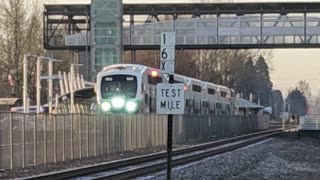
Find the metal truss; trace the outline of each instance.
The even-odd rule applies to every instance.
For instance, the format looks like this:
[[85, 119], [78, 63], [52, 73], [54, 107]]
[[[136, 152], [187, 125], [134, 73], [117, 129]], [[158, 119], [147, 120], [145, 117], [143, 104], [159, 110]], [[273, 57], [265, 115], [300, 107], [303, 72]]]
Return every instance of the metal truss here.
[[176, 43], [178, 49], [200, 49], [251, 48], [309, 48], [320, 47], [320, 17], [314, 16], [307, 16], [306, 14], [298, 15], [261, 15], [226, 16], [217, 16], [213, 18], [204, 18], [180, 19], [168, 21], [152, 22], [139, 25], [132, 25], [128, 28], [124, 28], [123, 41], [125, 50], [159, 49], [161, 32], [176, 31]]
[[[206, 49], [229, 48], [313, 48], [320, 47], [320, 16], [313, 13], [320, 13], [320, 3], [221, 3], [219, 4], [125, 4], [123, 7], [123, 15], [129, 18], [128, 22], [124, 22], [123, 37], [123, 42], [124, 50], [136, 50], [159, 49], [160, 33], [175, 30], [177, 35], [176, 40], [178, 49]], [[85, 5], [77, 6], [69, 5], [55, 6], [49, 5], [45, 7], [44, 25], [45, 29], [44, 36], [45, 49], [84, 49], [85, 47], [82, 43], [78, 41], [74, 44], [70, 43], [66, 47], [64, 41], [65, 35], [77, 34], [82, 37], [85, 30], [83, 27], [90, 11], [90, 5]], [[139, 24], [134, 21], [142, 15], [146, 16], [143, 24]], [[164, 14], [167, 18], [161, 18]]]
[[75, 34], [82, 33], [90, 30], [90, 21], [89, 17], [90, 13], [90, 7], [81, 5], [47, 5], [43, 14], [43, 25], [44, 29], [43, 33], [44, 43], [44, 48], [48, 50], [54, 50], [77, 49], [85, 49], [85, 46], [81, 47], [77, 46], [78, 47], [65, 47], [65, 36]]

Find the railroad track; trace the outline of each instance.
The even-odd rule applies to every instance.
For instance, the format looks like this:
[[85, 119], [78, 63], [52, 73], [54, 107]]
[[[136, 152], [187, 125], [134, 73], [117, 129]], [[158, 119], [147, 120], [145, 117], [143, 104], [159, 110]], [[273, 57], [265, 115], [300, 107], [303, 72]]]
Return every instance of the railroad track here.
[[[60, 171], [24, 178], [25, 180], [34, 179], [66, 179], [71, 178], [75, 179], [79, 178], [90, 179], [127, 179], [163, 170], [166, 168], [166, 152], [160, 152], [151, 154], [135, 157], [114, 161], [93, 165]], [[272, 137], [280, 134], [283, 130], [279, 129], [274, 129], [231, 138], [221, 140], [197, 145], [190, 147], [173, 151], [173, 166], [176, 166], [199, 160], [204, 158], [223, 153], [237, 149]]]

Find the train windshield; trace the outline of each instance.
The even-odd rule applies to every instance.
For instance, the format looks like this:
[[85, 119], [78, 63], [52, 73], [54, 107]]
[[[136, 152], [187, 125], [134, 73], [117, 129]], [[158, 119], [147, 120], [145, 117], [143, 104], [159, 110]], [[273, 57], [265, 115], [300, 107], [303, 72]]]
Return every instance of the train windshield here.
[[112, 75], [110, 76], [106, 76], [102, 78], [101, 85], [101, 95], [103, 99], [110, 98], [114, 96], [124, 96], [127, 98], [135, 98], [137, 90], [137, 79], [135, 76], [127, 75]]

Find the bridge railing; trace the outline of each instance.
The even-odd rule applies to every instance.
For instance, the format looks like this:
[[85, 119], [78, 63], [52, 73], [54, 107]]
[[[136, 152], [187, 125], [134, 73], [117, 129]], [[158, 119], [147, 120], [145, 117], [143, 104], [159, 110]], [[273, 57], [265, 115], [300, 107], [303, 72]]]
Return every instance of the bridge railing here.
[[[176, 37], [176, 45], [242, 45], [240, 44], [252, 45], [297, 44], [319, 44], [320, 31], [320, 17], [313, 15], [303, 16], [303, 14], [297, 15], [293, 14], [285, 15], [275, 15], [249, 15], [230, 17], [232, 16], [224, 16], [205, 18], [183, 19], [150, 22], [142, 24], [136, 24], [132, 25], [125, 23], [122, 34], [123, 36], [122, 40], [124, 45], [146, 46], [153, 45], [160, 45], [160, 36], [162, 32], [174, 31], [173, 27], [175, 27]], [[82, 38], [87, 35], [84, 33], [74, 35], [66, 36], [66, 46], [85, 46], [86, 44], [85, 39]]]
[[176, 43], [179, 45], [197, 45], [220, 44], [285, 44], [289, 43], [293, 44], [308, 43], [312, 44], [319, 43], [318, 39], [320, 26], [318, 22], [320, 18], [316, 16], [315, 17], [309, 16], [307, 17], [295, 15], [266, 15], [262, 16], [244, 15], [246, 16], [210, 18], [180, 19], [173, 21], [154, 22], [137, 25], [132, 25], [131, 28], [125, 27], [123, 31], [123, 43], [126, 45], [160, 45], [160, 32], [173, 31], [173, 24], [175, 24], [176, 38]]
[[[60, 115], [39, 114], [0, 113], [0, 169], [11, 169], [35, 165], [45, 164], [90, 157], [115, 155], [130, 152], [159, 148], [165, 149], [167, 132], [167, 116], [152, 114], [120, 115], [84, 114], [58, 114]], [[175, 146], [205, 139], [215, 139], [247, 133], [268, 128], [268, 119], [262, 116], [196, 116], [185, 115], [174, 117], [174, 129], [173, 133], [174, 141]]]

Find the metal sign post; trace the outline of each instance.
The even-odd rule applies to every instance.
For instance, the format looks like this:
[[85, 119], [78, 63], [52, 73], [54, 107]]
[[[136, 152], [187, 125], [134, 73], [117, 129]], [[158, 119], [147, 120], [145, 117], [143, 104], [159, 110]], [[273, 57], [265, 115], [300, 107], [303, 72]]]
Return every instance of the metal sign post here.
[[[172, 135], [173, 129], [173, 116], [174, 115], [170, 114], [168, 116], [168, 122], [167, 139], [167, 180], [171, 180], [171, 176], [172, 162]], [[171, 74], [169, 76], [169, 84], [173, 84], [174, 82], [174, 76], [175, 75]]]
[[161, 34], [161, 39], [160, 62], [160, 67], [161, 73], [169, 75], [169, 84], [165, 84], [161, 83], [157, 84], [157, 114], [168, 114], [167, 140], [167, 179], [169, 180], [171, 179], [172, 159], [172, 144], [173, 114], [184, 114], [184, 91], [182, 85], [174, 85], [174, 70], [175, 48], [175, 32], [166, 32]]

